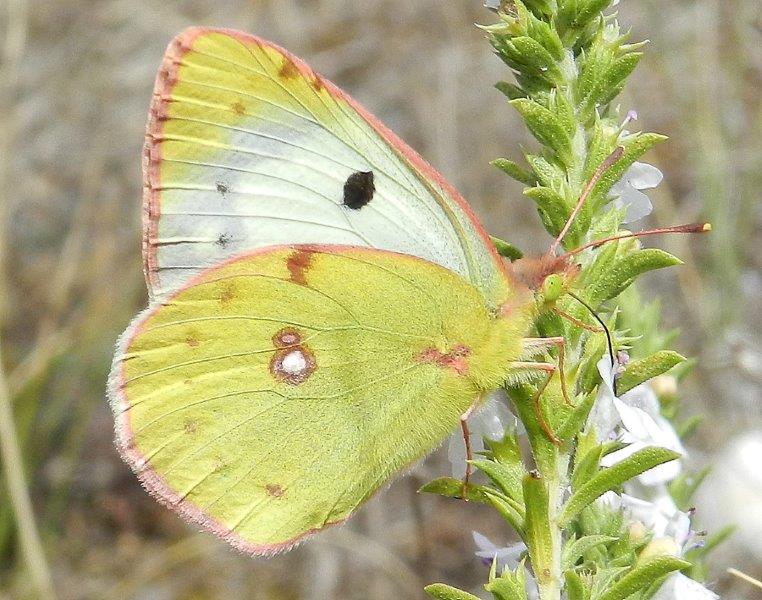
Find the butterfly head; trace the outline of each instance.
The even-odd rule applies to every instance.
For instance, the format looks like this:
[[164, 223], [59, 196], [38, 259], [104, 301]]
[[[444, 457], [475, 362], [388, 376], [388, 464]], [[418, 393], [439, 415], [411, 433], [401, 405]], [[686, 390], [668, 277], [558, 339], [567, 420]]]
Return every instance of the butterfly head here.
[[513, 263], [514, 272], [518, 277], [533, 293], [540, 306], [547, 306], [552, 305], [567, 291], [579, 272], [580, 267], [570, 257], [547, 255], [537, 258], [522, 258]]

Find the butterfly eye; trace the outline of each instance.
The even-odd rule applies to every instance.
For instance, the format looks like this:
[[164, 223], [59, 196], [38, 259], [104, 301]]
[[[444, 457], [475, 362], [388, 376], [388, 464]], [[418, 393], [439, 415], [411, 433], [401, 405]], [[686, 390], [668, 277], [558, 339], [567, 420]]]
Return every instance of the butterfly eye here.
[[563, 291], [563, 281], [560, 275], [556, 274], [551, 274], [544, 279], [542, 286], [542, 293], [546, 302], [554, 302], [560, 297]]

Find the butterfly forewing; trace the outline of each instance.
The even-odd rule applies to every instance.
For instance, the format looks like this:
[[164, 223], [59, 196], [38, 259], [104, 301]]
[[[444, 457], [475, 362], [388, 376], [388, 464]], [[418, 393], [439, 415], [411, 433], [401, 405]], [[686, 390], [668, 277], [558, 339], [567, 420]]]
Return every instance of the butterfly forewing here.
[[[170, 44], [158, 79], [149, 121], [145, 158], [145, 266], [150, 289], [155, 296], [176, 289], [204, 268], [245, 251], [277, 244], [324, 243], [374, 247], [414, 255], [444, 266], [476, 285], [492, 305], [505, 294], [505, 272], [487, 237], [462, 198], [425, 161], [349, 97], [284, 50], [265, 41], [238, 32], [196, 28], [185, 31]], [[352, 177], [371, 173], [373, 182], [346, 202], [345, 189], [356, 190]]]

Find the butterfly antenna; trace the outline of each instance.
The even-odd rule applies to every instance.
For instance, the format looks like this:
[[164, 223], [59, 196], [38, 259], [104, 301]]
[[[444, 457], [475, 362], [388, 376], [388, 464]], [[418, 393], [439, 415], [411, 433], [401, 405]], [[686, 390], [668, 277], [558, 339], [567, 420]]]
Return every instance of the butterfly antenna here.
[[637, 238], [655, 235], [668, 234], [682, 234], [705, 233], [711, 231], [712, 227], [710, 223], [700, 223], [698, 224], [690, 224], [661, 228], [652, 229], [643, 231], [612, 236], [592, 241], [567, 252], [561, 256], [565, 258], [571, 257], [589, 248], [595, 248], [609, 242], [632, 238]]
[[553, 255], [557, 248], [568, 232], [571, 226], [596, 185], [606, 171], [616, 163], [620, 159], [624, 152], [624, 148], [619, 146], [600, 164], [591, 178], [586, 185], [576, 205], [558, 236], [551, 245], [548, 254]]
[[[573, 298], [588, 310], [593, 317], [601, 326], [606, 335], [608, 351], [609, 352], [612, 368], [615, 366], [615, 360], [612, 337], [611, 333], [608, 327], [596, 312], [587, 302], [571, 291], [567, 291], [568, 295]], [[613, 392], [617, 392], [615, 388]]]

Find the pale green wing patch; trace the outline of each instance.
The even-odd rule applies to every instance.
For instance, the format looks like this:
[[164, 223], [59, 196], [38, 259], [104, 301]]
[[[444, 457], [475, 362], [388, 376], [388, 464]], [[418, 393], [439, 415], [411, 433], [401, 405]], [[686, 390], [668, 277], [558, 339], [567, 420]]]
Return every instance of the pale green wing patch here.
[[369, 249], [319, 246], [292, 246], [259, 251], [200, 273], [184, 288], [153, 304], [123, 336], [113, 366], [110, 388], [120, 450], [149, 490], [167, 505], [249, 553], [266, 554], [288, 548], [309, 533], [345, 519], [389, 478], [437, 446], [481, 392], [501, 384], [520, 345], [520, 321], [493, 318], [478, 290], [447, 269], [413, 257]]
[[[193, 28], [182, 33], [170, 44], [157, 80], [149, 121], [144, 163], [145, 181], [144, 261], [149, 288], [155, 297], [178, 288], [203, 269], [243, 252], [278, 244], [325, 243], [373, 247], [414, 255], [444, 266], [478, 287], [490, 303], [505, 295], [507, 274], [486, 234], [461, 196], [423, 159], [357, 103], [285, 50], [253, 36], [228, 30]], [[343, 187], [352, 173], [373, 172], [375, 188], [371, 201], [358, 210], [344, 205]]]

